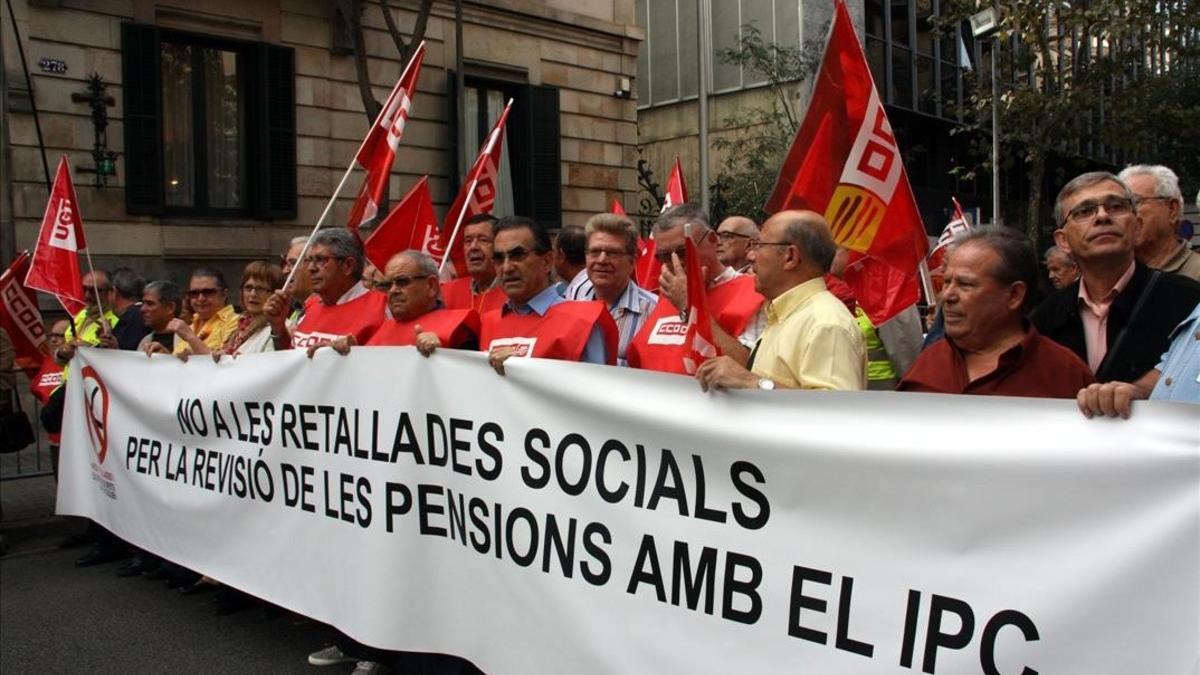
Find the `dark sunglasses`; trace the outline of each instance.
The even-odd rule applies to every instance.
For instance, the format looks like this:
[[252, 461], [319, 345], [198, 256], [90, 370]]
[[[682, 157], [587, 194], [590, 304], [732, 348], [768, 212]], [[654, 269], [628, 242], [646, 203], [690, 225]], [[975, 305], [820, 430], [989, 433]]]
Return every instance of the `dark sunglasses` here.
[[416, 276], [399, 276], [388, 279], [383, 279], [376, 281], [375, 288], [380, 291], [387, 291], [394, 287], [401, 289], [406, 288], [416, 280], [428, 278], [431, 275], [420, 275]]
[[507, 260], [517, 263], [522, 262], [534, 252], [522, 246], [518, 246], [506, 252], [502, 251], [494, 251], [492, 255], [492, 260], [495, 265], [501, 265]]
[[187, 294], [188, 298], [209, 297], [213, 297], [220, 293], [220, 289], [214, 288], [205, 288], [201, 289], [188, 289]]

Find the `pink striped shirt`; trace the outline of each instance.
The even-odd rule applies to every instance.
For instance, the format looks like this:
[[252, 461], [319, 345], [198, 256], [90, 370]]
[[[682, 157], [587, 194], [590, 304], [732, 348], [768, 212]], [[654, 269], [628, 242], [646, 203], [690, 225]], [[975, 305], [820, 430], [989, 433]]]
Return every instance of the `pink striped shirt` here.
[[1135, 271], [1135, 263], [1131, 262], [1129, 267], [1106, 296], [1098, 301], [1093, 301], [1088, 294], [1086, 284], [1081, 280], [1079, 288], [1080, 313], [1085, 337], [1088, 364], [1093, 374], [1098, 370], [1107, 352], [1107, 321], [1112, 302], [1126, 287]]

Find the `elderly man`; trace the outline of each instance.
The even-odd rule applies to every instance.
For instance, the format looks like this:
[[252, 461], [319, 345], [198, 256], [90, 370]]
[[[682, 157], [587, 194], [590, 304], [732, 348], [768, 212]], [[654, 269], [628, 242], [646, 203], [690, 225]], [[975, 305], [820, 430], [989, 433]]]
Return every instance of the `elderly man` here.
[[630, 342], [626, 354], [630, 367], [686, 374], [683, 361], [686, 350], [684, 339], [686, 328], [683, 312], [687, 307], [687, 282], [683, 259], [686, 251], [684, 237], [689, 235], [695, 244], [708, 295], [707, 302], [711, 316], [714, 339], [721, 351], [744, 365], [766, 322], [763, 306], [763, 296], [756, 292], [754, 279], [722, 264], [717, 258], [715, 236], [704, 211], [695, 204], [685, 203], [665, 210], [655, 222], [656, 257], [663, 265], [660, 277], [660, 300], [643, 327]]
[[[66, 364], [74, 355], [76, 346], [104, 346], [114, 348], [118, 346], [111, 331], [119, 322], [119, 318], [112, 310], [113, 296], [109, 273], [102, 269], [96, 269], [83, 275], [82, 282], [84, 293], [85, 307], [73, 317], [67, 331], [67, 337], [62, 346], [53, 354], [60, 364]], [[103, 320], [100, 316], [103, 308]]]
[[760, 231], [754, 221], [743, 216], [729, 216], [722, 221], [717, 229], [717, 253], [718, 259], [722, 264], [732, 268], [741, 273], [749, 273], [751, 267], [748, 255], [752, 242], [758, 241], [760, 237]]
[[145, 280], [133, 270], [127, 267], [113, 269], [112, 282], [114, 292], [112, 297], [113, 303], [112, 311], [118, 316], [118, 324], [112, 331], [121, 350], [135, 350], [148, 330], [141, 317], [140, 308]]
[[1074, 283], [1079, 277], [1079, 269], [1074, 259], [1057, 246], [1050, 246], [1044, 254], [1044, 260], [1047, 270], [1048, 278], [1056, 291]]
[[553, 254], [549, 234], [543, 226], [528, 218], [508, 217], [496, 223], [493, 259], [507, 300], [503, 308], [487, 312], [482, 318], [480, 349], [489, 353], [489, 362], [500, 374], [504, 374], [504, 362], [513, 356], [546, 358], [614, 365], [617, 353], [617, 333], [615, 324], [601, 302], [566, 301], [549, 282]]
[[1073, 179], [1063, 187], [1055, 201], [1054, 216], [1060, 227], [1055, 233], [1056, 244], [1075, 258], [1082, 274], [1079, 281], [1051, 295], [1035, 311], [1031, 320], [1040, 333], [1067, 347], [1086, 361], [1098, 381], [1136, 381], [1154, 367], [1167, 347], [1169, 335], [1200, 300], [1200, 284], [1182, 276], [1157, 272], [1134, 260], [1134, 245], [1141, 225], [1133, 195], [1117, 177], [1107, 172], [1090, 172]]
[[171, 321], [175, 319], [182, 304], [182, 293], [177, 285], [167, 280], [157, 280], [146, 284], [142, 297], [140, 308], [142, 320], [150, 332], [139, 342], [138, 349], [145, 352], [149, 355], [155, 353], [173, 353], [178, 338], [169, 328]]
[[1125, 168], [1117, 177], [1126, 184], [1135, 197], [1138, 215], [1142, 222], [1141, 233], [1137, 239], [1135, 251], [1137, 260], [1148, 267], [1185, 276], [1200, 282], [1200, 255], [1190, 250], [1188, 243], [1180, 239], [1179, 230], [1183, 201], [1178, 178], [1171, 169], [1160, 165], [1136, 165]]
[[387, 296], [377, 291], [368, 289], [361, 282], [364, 257], [360, 241], [348, 231], [340, 228], [319, 230], [312, 238], [306, 258], [302, 262], [305, 266], [311, 283], [312, 295], [306, 303], [303, 316], [289, 336], [286, 316], [290, 307], [290, 295], [286, 288], [275, 291], [265, 304], [264, 311], [270, 325], [275, 350], [312, 347], [345, 336], [353, 337], [354, 344], [365, 344], [384, 321]]
[[312, 292], [311, 283], [308, 277], [306, 266], [301, 265], [297, 268], [306, 243], [308, 238], [304, 236], [293, 237], [286, 253], [280, 257], [282, 273], [285, 280], [295, 267], [297, 272], [292, 276], [290, 291], [292, 296], [292, 312], [288, 318], [289, 329], [294, 327], [303, 315], [305, 303]]
[[497, 284], [496, 267], [492, 259], [496, 219], [489, 214], [479, 214], [468, 219], [463, 226], [463, 246], [468, 276], [442, 283], [442, 296], [445, 306], [450, 309], [472, 309], [481, 315], [488, 311], [499, 308], [505, 303], [505, 295]]
[[961, 236], [948, 256], [942, 297], [946, 336], [923, 351], [898, 385], [899, 391], [1062, 398], [1074, 398], [1079, 388], [1095, 381], [1086, 364], [1068, 349], [1041, 335], [1024, 320], [1037, 284], [1037, 265], [1033, 248], [1026, 238], [1011, 229], [986, 227]]
[[179, 337], [174, 350], [175, 354], [205, 353], [219, 350], [229, 336], [237, 331], [238, 315], [228, 300], [228, 285], [222, 272], [214, 268], [200, 267], [193, 272], [186, 295], [193, 313], [190, 324], [181, 319], [173, 319], [167, 328]]
[[774, 215], [764, 224], [761, 239], [750, 246], [756, 288], [767, 300], [767, 327], [750, 357], [749, 370], [729, 355], [707, 360], [697, 369], [696, 376], [702, 389], [760, 388], [769, 390], [779, 388], [858, 390], [866, 388], [866, 349], [860, 329], [844, 303], [826, 289], [824, 277], [829, 271], [837, 249], [828, 225], [819, 214], [809, 211], [784, 211]]
[[627, 366], [626, 353], [629, 342], [645, 323], [658, 301], [658, 296], [640, 288], [632, 278], [634, 270], [638, 239], [636, 227], [627, 216], [605, 213], [590, 217], [585, 228], [587, 246], [585, 252], [586, 272], [592, 287], [578, 299], [604, 301], [618, 329], [618, 347], [617, 366]]

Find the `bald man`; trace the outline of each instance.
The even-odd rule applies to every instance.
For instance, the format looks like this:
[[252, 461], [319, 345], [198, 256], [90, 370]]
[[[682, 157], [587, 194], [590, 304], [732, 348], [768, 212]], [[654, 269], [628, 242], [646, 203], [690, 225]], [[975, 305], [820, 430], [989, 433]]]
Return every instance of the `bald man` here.
[[709, 359], [699, 367], [695, 376], [703, 389], [758, 388], [762, 389], [791, 388], [857, 390], [866, 387], [866, 347], [858, 325], [844, 303], [826, 289], [824, 277], [829, 271], [837, 249], [827, 223], [821, 215], [811, 211], [784, 211], [774, 215], [763, 226], [761, 239], [751, 244], [749, 254], [755, 277], [755, 289], [767, 299], [767, 325], [745, 368], [728, 356]]
[[730, 216], [722, 221], [717, 230], [718, 241], [717, 246], [718, 260], [723, 264], [734, 269], [740, 273], [749, 273], [751, 267], [748, 257], [749, 250], [752, 243], [759, 240], [760, 236], [759, 229], [752, 219], [741, 216]]

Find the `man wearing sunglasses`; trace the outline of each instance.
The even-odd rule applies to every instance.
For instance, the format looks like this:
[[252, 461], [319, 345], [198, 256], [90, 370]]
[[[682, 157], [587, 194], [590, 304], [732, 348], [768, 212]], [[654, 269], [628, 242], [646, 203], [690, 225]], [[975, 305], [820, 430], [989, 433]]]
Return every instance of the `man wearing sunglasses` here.
[[468, 219], [463, 226], [463, 249], [468, 276], [448, 281], [442, 284], [442, 300], [448, 309], [472, 309], [479, 314], [501, 307], [506, 299], [497, 282], [496, 268], [492, 260], [496, 218], [489, 214], [478, 214]]
[[504, 362], [511, 357], [536, 357], [614, 365], [617, 353], [617, 329], [604, 304], [597, 301], [567, 301], [550, 283], [553, 255], [549, 234], [543, 226], [528, 218], [508, 216], [496, 223], [493, 259], [507, 301], [502, 308], [488, 312], [482, 318], [480, 349], [489, 353], [489, 361], [499, 374], [504, 374]]
[[710, 226], [707, 214], [697, 204], [685, 203], [666, 209], [655, 222], [656, 257], [663, 265], [660, 277], [660, 300], [640, 331], [634, 336], [625, 352], [630, 367], [684, 374], [687, 296], [687, 281], [684, 262], [686, 252], [684, 236], [691, 237], [695, 245], [708, 294], [707, 300], [714, 339], [721, 352], [744, 365], [766, 322], [763, 306], [764, 298], [756, 291], [754, 278], [722, 264], [717, 257], [717, 236]]
[[759, 229], [753, 220], [743, 216], [729, 216], [722, 221], [717, 229], [717, 247], [718, 259], [722, 264], [732, 268], [743, 274], [751, 273], [751, 266], [748, 255], [751, 244], [759, 239], [760, 235]]
[[174, 350], [174, 354], [199, 353], [201, 345], [209, 351], [218, 351], [229, 336], [237, 330], [238, 318], [234, 308], [228, 301], [228, 287], [222, 272], [214, 268], [200, 267], [193, 272], [186, 295], [193, 312], [191, 323], [187, 323], [180, 319], [173, 319], [168, 325], [168, 329], [179, 337]]
[[1049, 296], [1036, 310], [1031, 318], [1038, 332], [1070, 349], [1087, 362], [1099, 383], [1115, 380], [1133, 383], [1154, 368], [1168, 347], [1170, 334], [1200, 300], [1200, 285], [1191, 279], [1150, 269], [1135, 259], [1135, 246], [1142, 225], [1134, 195], [1126, 185], [1110, 172], [1089, 172], [1074, 178], [1062, 188], [1055, 202], [1054, 217], [1060, 228], [1055, 233], [1056, 244], [1078, 262], [1081, 279]]

